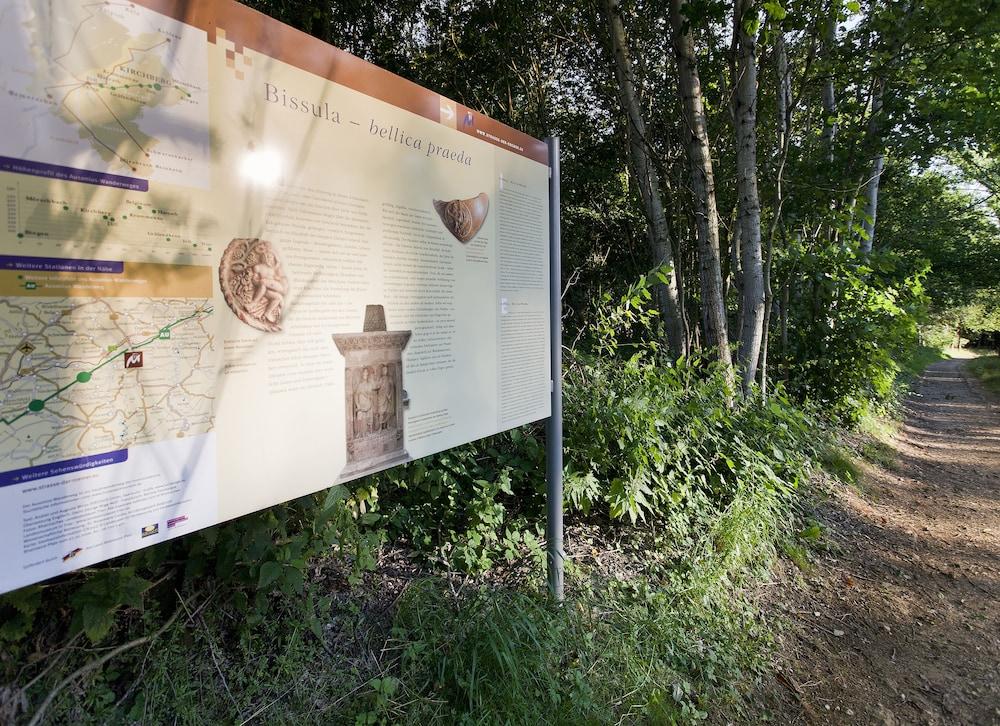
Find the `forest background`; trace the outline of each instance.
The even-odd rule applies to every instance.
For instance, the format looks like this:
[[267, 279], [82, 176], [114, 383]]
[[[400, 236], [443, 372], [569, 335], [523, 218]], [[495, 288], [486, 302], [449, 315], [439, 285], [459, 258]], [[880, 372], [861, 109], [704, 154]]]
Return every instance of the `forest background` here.
[[537, 0], [344, 2], [251, 2], [261, 11], [537, 137], [560, 136], [562, 158], [568, 600], [559, 608], [544, 596], [544, 441], [541, 427], [528, 426], [0, 597], [0, 721], [97, 723], [316, 722], [685, 722], [762, 715], [753, 695], [768, 667], [775, 624], [760, 607], [757, 586], [781, 553], [804, 567], [824, 535], [809, 511], [822, 470], [846, 480], [856, 476], [840, 432], [883, 432], [904, 383], [944, 346], [971, 339], [988, 346], [1000, 341], [1000, 8], [996, 1], [708, 0]]

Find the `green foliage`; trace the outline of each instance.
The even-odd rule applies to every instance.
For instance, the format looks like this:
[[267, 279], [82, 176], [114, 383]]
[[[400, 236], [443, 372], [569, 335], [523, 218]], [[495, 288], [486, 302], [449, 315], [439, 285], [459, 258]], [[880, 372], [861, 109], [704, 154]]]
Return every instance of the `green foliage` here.
[[892, 403], [899, 366], [896, 361], [906, 357], [917, 342], [917, 325], [928, 302], [922, 288], [927, 266], [914, 268], [892, 253], [875, 253], [862, 261], [850, 248], [816, 242], [811, 245], [798, 244], [782, 263], [797, 268], [808, 282], [790, 293], [784, 336], [771, 339], [780, 370], [787, 379], [788, 390], [799, 400], [808, 401], [841, 422], [856, 424], [870, 408], [879, 412]]
[[[372, 490], [361, 485], [352, 491], [339, 485], [326, 492], [309, 496], [212, 528], [178, 538], [43, 585], [26, 588], [0, 597], [0, 635], [12, 658], [0, 662], [0, 681], [11, 681], [16, 663], [47, 641], [68, 639], [81, 632], [94, 645], [112, 637], [125, 638], [141, 629], [148, 613], [161, 613], [178, 608], [178, 593], [214, 588], [236, 613], [237, 637], [246, 638], [267, 619], [275, 602], [283, 597], [304, 596], [310, 562], [322, 554], [338, 554], [346, 566], [349, 579], [355, 582], [375, 564], [374, 553], [386, 534], [365, 522], [366, 511], [371, 505]], [[69, 618], [39, 617], [41, 613], [69, 613]]]
[[0, 641], [19, 641], [30, 633], [34, 624], [36, 614], [42, 603], [42, 588], [36, 585], [17, 590], [0, 598]]
[[1000, 266], [1000, 229], [993, 215], [985, 214], [983, 200], [953, 188], [960, 181], [936, 172], [927, 172], [918, 176], [908, 174], [904, 183], [900, 183], [886, 199], [880, 214], [882, 221], [878, 232], [881, 243], [912, 265], [930, 264], [933, 271], [926, 279], [926, 291], [936, 313], [974, 303], [994, 311], [998, 309], [996, 301], [981, 298], [983, 291], [992, 290], [998, 286], [996, 271]]
[[[279, 722], [474, 722], [502, 712], [509, 722], [698, 721], [760, 670], [764, 628], [740, 592], [780, 549], [805, 566], [818, 534], [808, 524], [792, 536], [796, 496], [816, 457], [841, 478], [857, 480], [854, 462], [834, 452], [823, 430], [829, 418], [870, 428], [895, 396], [897, 372], [919, 372], [930, 356], [909, 358], [925, 308], [965, 335], [999, 330], [997, 201], [953, 189], [973, 178], [993, 195], [997, 189], [998, 15], [981, 2], [868, 4], [827, 48], [822, 29], [862, 10], [859, 2], [762, 3], [742, 20], [753, 34], [767, 15], [758, 58], [770, 58], [782, 32], [795, 89], [786, 159], [778, 146], [775, 74], [762, 64], [758, 106], [762, 216], [774, 234], [769, 362], [770, 395], [737, 399], [707, 351], [675, 362], [665, 358], [653, 291], [665, 270], [649, 271], [647, 227], [629, 160], [615, 79], [589, 4], [557, 2], [277, 3], [255, 0], [253, 6], [533, 135], [559, 134], [563, 142], [562, 214], [567, 336], [565, 490], [567, 511], [611, 531], [650, 539], [640, 575], [613, 582], [581, 570], [569, 606], [555, 611], [532, 591], [473, 589], [457, 598], [433, 583], [415, 585], [401, 600], [395, 624], [402, 659], [386, 672], [353, 651], [329, 656], [327, 626], [365, 650], [362, 607], [341, 589], [361, 586], [387, 539], [423, 563], [478, 576], [511, 562], [539, 576], [545, 449], [539, 426], [524, 427], [163, 544], [101, 566], [0, 598], [0, 684], [29, 682], [70, 638], [102, 649], [152, 631], [179, 608], [214, 598], [198, 616], [169, 630], [148, 660], [139, 651], [120, 658], [59, 699], [56, 722], [231, 722], [234, 714]], [[672, 49], [659, 6], [623, 4], [650, 146], [670, 201], [666, 210], [690, 330], [700, 318], [694, 208], [687, 194]], [[727, 3], [687, 2], [683, 10], [695, 33], [725, 246], [736, 201]], [[873, 256], [859, 255], [864, 186], [876, 151], [887, 152]], [[47, 686], [94, 653], [74, 650], [29, 693], [35, 702]], [[724, 253], [723, 276], [735, 328], [739, 278]], [[820, 90], [826, 77], [835, 80], [837, 114], [825, 120]], [[884, 442], [862, 446], [863, 457], [889, 463]], [[885, 81], [884, 109], [873, 114], [870, 88]], [[822, 142], [824, 120], [839, 124], [832, 150]], [[991, 382], [996, 363], [982, 358], [972, 366]], [[960, 175], [939, 171], [943, 160], [958, 166]], [[335, 585], [323, 580], [322, 568], [336, 569]]]
[[684, 567], [656, 567], [648, 557], [636, 562], [646, 574], [616, 581], [580, 573], [576, 588], [563, 607], [555, 608], [540, 595], [501, 588], [476, 589], [456, 597], [438, 579], [415, 582], [401, 600], [393, 630], [401, 656], [397, 721], [412, 723], [483, 723], [499, 719], [509, 723], [604, 723], [635, 719], [659, 723], [690, 723], [705, 720], [710, 710], [738, 708], [740, 693], [766, 668], [767, 628], [750, 602], [735, 594], [748, 579], [767, 571], [777, 543], [787, 537], [788, 500], [774, 489], [746, 487], [690, 547]]
[[936, 362], [949, 359], [940, 346], [919, 345], [910, 350], [899, 362], [901, 377], [907, 382], [921, 375], [927, 367]]
[[771, 1], [766, 1], [762, 5], [768, 16], [775, 20], [779, 21], [785, 18], [787, 14], [787, 10], [782, 7], [780, 3]]
[[356, 726], [363, 726], [384, 723], [389, 715], [393, 699], [400, 685], [400, 681], [392, 676], [372, 678], [368, 684], [370, 690], [367, 696], [369, 702], [369, 708], [356, 714], [354, 722]]
[[403, 680], [418, 694], [441, 694], [442, 706], [426, 704], [427, 716], [439, 722], [459, 722], [463, 716], [503, 714], [514, 722], [525, 722], [524, 717], [533, 712], [540, 714], [565, 714], [564, 723], [581, 717], [588, 701], [579, 673], [565, 673], [561, 663], [571, 648], [572, 627], [564, 612], [550, 607], [545, 598], [520, 592], [479, 590], [459, 601], [452, 600], [439, 581], [428, 580], [412, 584], [402, 601], [393, 628], [403, 650], [401, 669]]
[[467, 572], [481, 572], [502, 559], [508, 561], [521, 555], [523, 547], [540, 557], [538, 541], [540, 519], [544, 504], [544, 446], [536, 427], [525, 427], [447, 451], [373, 478], [379, 488], [382, 520], [394, 534], [403, 538], [433, 561]]
[[802, 572], [808, 572], [812, 566], [809, 557], [808, 549], [801, 545], [790, 540], [782, 543], [782, 550], [786, 557]]
[[896, 451], [889, 443], [876, 439], [866, 439], [859, 445], [859, 453], [864, 459], [885, 469], [890, 470], [896, 470]]
[[[65, 691], [53, 704], [47, 722], [91, 726], [174, 723], [195, 726], [207, 723], [239, 723], [256, 715], [264, 723], [331, 723], [330, 714], [338, 715], [337, 722], [347, 722], [342, 714], [328, 709], [348, 692], [364, 693], [365, 678], [346, 663], [346, 654], [331, 654], [304, 624], [311, 618], [326, 622], [331, 618], [330, 604], [314, 597], [276, 598], [268, 617], [249, 630], [243, 626], [241, 609], [217, 594], [203, 610], [198, 596], [190, 596], [188, 606], [199, 614], [193, 620], [184, 616], [152, 645], [130, 651], [84, 680], [77, 689]], [[339, 612], [345, 630], [362, 639], [357, 616]], [[69, 670], [94, 656], [83, 653], [69, 661]], [[368, 700], [359, 698], [358, 707], [369, 706]], [[149, 624], [157, 620], [150, 612]]]
[[92, 642], [96, 644], [107, 636], [114, 624], [114, 613], [120, 607], [143, 608], [143, 594], [149, 587], [151, 583], [135, 575], [133, 568], [129, 567], [100, 569], [95, 572], [71, 595], [69, 599], [74, 608], [74, 619], [72, 629], [77, 631], [82, 630]]
[[944, 310], [936, 318], [939, 326], [945, 327], [950, 334], [949, 345], [957, 345], [959, 336], [961, 336], [963, 345], [968, 342], [997, 348], [998, 335], [1000, 335], [1000, 289], [984, 289], [978, 291], [969, 303]]
[[[567, 509], [598, 516], [611, 528], [646, 521], [655, 533], [643, 555], [644, 576], [617, 584], [582, 572], [572, 605], [556, 610], [531, 590], [473, 590], [456, 601], [437, 579], [414, 584], [400, 601], [394, 624], [400, 659], [393, 671], [339, 673], [330, 680], [358, 691], [340, 710], [356, 723], [473, 721], [488, 713], [507, 713], [512, 721], [545, 719], [557, 722], [602, 721], [636, 713], [666, 723], [702, 720], [710, 708], [736, 700], [738, 684], [759, 671], [765, 632], [749, 605], [732, 594], [761, 571], [790, 531], [795, 493], [806, 478], [817, 446], [824, 440], [813, 417], [796, 408], [779, 387], [766, 402], [753, 396], [734, 405], [726, 379], [712, 363], [696, 358], [668, 363], [655, 343], [643, 344], [657, 320], [647, 308], [652, 274], [600, 312], [589, 336], [603, 356], [570, 355], [566, 382]], [[335, 556], [354, 585], [375, 563], [374, 553], [387, 536], [409, 544], [431, 562], [476, 574], [515, 560], [537, 574], [545, 563], [540, 541], [544, 450], [537, 428], [525, 427], [187, 536], [65, 581], [73, 586], [47, 592], [50, 604], [64, 598], [90, 640], [135, 637], [175, 609], [194, 607], [208, 588], [221, 604], [164, 636], [162, 661], [146, 665], [138, 691], [126, 671], [105, 668], [88, 681], [85, 702], [67, 696], [56, 709], [80, 722], [115, 721], [123, 711], [157, 719], [177, 700], [182, 721], [195, 722], [195, 711], [218, 721], [233, 713], [250, 714], [263, 699], [275, 699], [280, 678], [250, 664], [262, 653], [281, 666], [285, 679], [305, 679], [310, 650], [302, 641], [325, 643], [332, 602], [309, 582], [316, 561]], [[8, 596], [4, 634], [24, 650], [44, 591], [38, 587]], [[336, 617], [342, 633], [351, 634], [360, 606], [348, 605]], [[293, 695], [278, 713], [297, 713], [308, 697], [294, 680]], [[211, 685], [221, 673], [234, 696]]]
[[801, 483], [816, 421], [793, 406], [779, 386], [765, 405], [753, 397], [733, 406], [733, 393], [723, 370], [699, 357], [670, 361], [656, 344], [622, 343], [620, 339], [649, 329], [656, 321], [643, 306], [648, 300], [648, 280], [644, 277], [614, 305], [605, 304], [591, 333], [602, 356], [574, 352], [568, 360], [564, 386], [564, 401], [568, 504], [587, 513], [600, 504], [613, 517], [635, 522], [652, 519], [665, 523], [679, 542], [690, 536], [692, 526], [732, 501], [739, 487], [760, 485], [785, 490]]
[[982, 356], [972, 360], [966, 364], [969, 371], [973, 373], [988, 390], [994, 393], [1000, 393], [1000, 357], [993, 355], [989, 356]]
[[860, 479], [860, 471], [856, 463], [850, 455], [840, 446], [831, 445], [823, 448], [820, 453], [820, 463], [826, 471], [847, 484], [857, 484]]

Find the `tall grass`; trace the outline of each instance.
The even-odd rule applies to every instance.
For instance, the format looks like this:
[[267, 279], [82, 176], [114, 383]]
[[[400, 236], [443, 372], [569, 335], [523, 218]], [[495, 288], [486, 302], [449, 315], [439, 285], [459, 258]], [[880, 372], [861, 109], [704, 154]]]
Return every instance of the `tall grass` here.
[[413, 585], [400, 603], [394, 630], [401, 657], [400, 680], [403, 685], [392, 718], [411, 723], [458, 723], [567, 724], [648, 721], [656, 723], [690, 723], [706, 719], [710, 710], [739, 707], [740, 695], [765, 668], [770, 634], [751, 599], [741, 594], [744, 585], [772, 565], [777, 542], [787, 534], [787, 504], [776, 490], [740, 491], [707, 533], [695, 556], [681, 566], [651, 567], [643, 576], [622, 580], [577, 568], [568, 601], [559, 608], [535, 591], [481, 588], [457, 596], [433, 578]]

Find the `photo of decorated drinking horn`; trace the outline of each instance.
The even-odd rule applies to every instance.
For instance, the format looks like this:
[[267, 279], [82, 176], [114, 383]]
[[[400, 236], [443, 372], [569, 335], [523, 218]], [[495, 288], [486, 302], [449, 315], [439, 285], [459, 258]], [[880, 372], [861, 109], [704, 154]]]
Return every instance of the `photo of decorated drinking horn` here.
[[463, 243], [467, 243], [478, 233], [486, 219], [489, 209], [489, 197], [485, 192], [469, 199], [445, 201], [434, 200], [433, 204], [443, 224], [457, 240]]

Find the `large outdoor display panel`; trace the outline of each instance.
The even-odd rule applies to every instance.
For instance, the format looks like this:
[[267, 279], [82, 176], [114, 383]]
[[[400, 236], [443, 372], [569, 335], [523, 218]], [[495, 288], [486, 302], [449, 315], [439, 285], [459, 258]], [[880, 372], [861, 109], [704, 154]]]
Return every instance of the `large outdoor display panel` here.
[[228, 0], [203, 2], [52, 0], [0, 2], [0, 183], [4, 196], [0, 262], [0, 591], [6, 591], [550, 415], [548, 154], [545, 144]]

